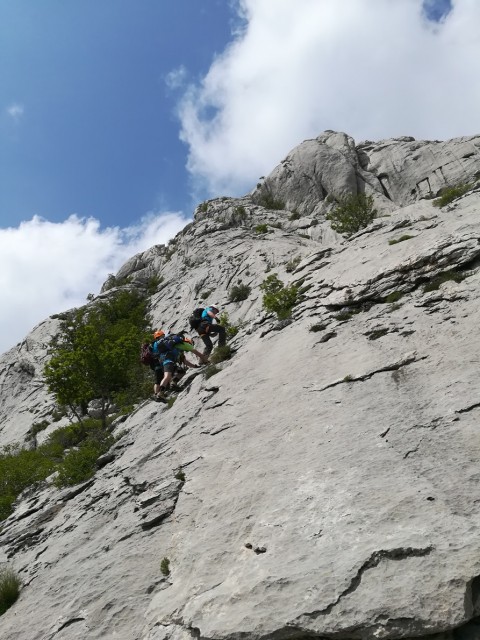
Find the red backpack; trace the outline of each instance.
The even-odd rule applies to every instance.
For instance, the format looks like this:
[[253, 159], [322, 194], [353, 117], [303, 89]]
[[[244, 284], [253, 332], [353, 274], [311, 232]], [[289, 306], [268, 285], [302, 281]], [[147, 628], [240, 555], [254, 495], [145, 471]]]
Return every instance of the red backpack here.
[[142, 344], [141, 349], [140, 356], [140, 360], [142, 364], [149, 366], [155, 362], [155, 358], [152, 352], [152, 345], [148, 342]]

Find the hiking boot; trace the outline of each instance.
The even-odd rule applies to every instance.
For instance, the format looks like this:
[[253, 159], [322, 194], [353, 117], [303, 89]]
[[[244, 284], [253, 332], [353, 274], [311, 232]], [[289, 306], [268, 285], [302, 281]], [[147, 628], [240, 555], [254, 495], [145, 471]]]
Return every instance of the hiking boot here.
[[167, 402], [167, 399], [164, 391], [159, 391], [155, 396], [155, 400], [158, 401], [163, 402]]

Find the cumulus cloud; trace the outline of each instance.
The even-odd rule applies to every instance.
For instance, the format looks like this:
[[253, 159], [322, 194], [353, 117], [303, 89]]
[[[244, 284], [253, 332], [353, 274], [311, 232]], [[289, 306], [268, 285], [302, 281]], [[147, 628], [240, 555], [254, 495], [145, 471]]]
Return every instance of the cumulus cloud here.
[[18, 122], [23, 115], [24, 113], [24, 106], [20, 104], [14, 103], [5, 109], [8, 116], [14, 120], [16, 122]]
[[109, 273], [115, 273], [126, 260], [156, 244], [164, 244], [186, 225], [188, 220], [179, 213], [164, 213], [160, 215], [152, 213], [143, 218], [138, 224], [123, 229], [116, 227], [102, 229], [98, 220], [81, 218], [73, 215], [63, 222], [54, 223], [37, 216], [15, 228], [0, 229], [0, 297], [2, 301], [2, 312], [0, 316], [0, 354], [27, 335], [34, 325], [55, 313], [84, 304], [88, 293], [97, 293]]
[[189, 86], [179, 107], [181, 138], [189, 147], [188, 167], [195, 184], [213, 194], [242, 194], [254, 187], [259, 177], [269, 172], [290, 150], [304, 139], [314, 137], [326, 129], [345, 131], [357, 140], [374, 140], [401, 135], [412, 135], [419, 139], [441, 139], [478, 133], [480, 122], [480, 85], [476, 80], [480, 73], [480, 1], [472, 0], [296, 0], [238, 0], [238, 10], [243, 22], [225, 51], [215, 59], [205, 77], [197, 84]]

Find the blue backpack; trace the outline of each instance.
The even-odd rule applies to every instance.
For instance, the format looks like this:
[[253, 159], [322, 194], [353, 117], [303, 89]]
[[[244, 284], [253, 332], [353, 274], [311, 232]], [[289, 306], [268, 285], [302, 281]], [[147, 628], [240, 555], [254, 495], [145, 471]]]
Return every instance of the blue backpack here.
[[159, 339], [154, 342], [152, 350], [154, 356], [161, 357], [168, 355], [176, 355], [175, 346], [183, 342], [183, 338], [177, 335], [171, 334], [173, 335], [166, 336]]

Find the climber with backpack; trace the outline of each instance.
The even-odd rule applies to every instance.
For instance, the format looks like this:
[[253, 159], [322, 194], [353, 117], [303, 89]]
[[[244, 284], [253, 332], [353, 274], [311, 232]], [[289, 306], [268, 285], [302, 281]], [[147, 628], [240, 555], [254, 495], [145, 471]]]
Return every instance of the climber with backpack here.
[[153, 335], [153, 343], [146, 342], [142, 344], [141, 351], [141, 362], [149, 367], [154, 373], [155, 377], [155, 381], [153, 389], [155, 397], [160, 390], [160, 384], [164, 376], [164, 372], [163, 365], [157, 354], [154, 353], [154, 348], [155, 342], [161, 339], [165, 336], [165, 332], [162, 330], [156, 330]]
[[190, 326], [197, 331], [205, 345], [203, 354], [208, 357], [213, 349], [212, 337], [218, 336], [218, 348], [226, 345], [226, 330], [219, 322], [217, 317], [219, 313], [219, 307], [215, 304], [204, 308], [198, 308], [194, 310], [192, 315], [189, 320]]
[[[155, 341], [153, 345], [153, 353], [159, 360], [163, 369], [163, 376], [155, 391], [155, 400], [166, 402], [166, 394], [168, 390], [177, 366], [177, 363], [183, 359], [186, 352], [192, 353], [198, 357], [202, 364], [208, 364], [208, 358], [200, 352], [194, 348], [193, 341], [181, 334], [167, 334]], [[185, 358], [186, 365], [193, 368], [200, 366], [189, 361]]]

